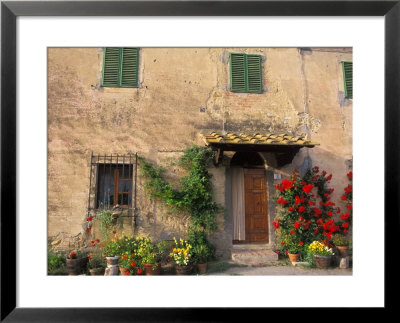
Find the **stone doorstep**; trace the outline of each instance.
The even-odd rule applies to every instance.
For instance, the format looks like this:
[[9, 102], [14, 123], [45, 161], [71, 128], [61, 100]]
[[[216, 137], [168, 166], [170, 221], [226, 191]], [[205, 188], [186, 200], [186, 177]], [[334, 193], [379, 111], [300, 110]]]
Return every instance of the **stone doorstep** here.
[[272, 250], [273, 246], [271, 244], [263, 243], [256, 243], [254, 244], [233, 244], [232, 247], [232, 251], [235, 250]]
[[254, 265], [258, 265], [269, 264], [278, 261], [278, 255], [273, 251], [269, 249], [262, 249], [257, 247], [249, 249], [242, 248], [232, 248], [232, 261], [239, 264]]

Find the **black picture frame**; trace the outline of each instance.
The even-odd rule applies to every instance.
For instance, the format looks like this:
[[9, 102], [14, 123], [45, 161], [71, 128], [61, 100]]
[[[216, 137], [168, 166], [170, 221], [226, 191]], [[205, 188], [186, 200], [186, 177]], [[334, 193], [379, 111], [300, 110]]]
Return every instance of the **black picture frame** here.
[[[9, 322], [148, 322], [231, 321], [236, 321], [250, 309], [253, 320], [259, 315], [265, 315], [265, 308], [129, 308], [16, 308], [17, 293], [16, 288], [16, 192], [17, 188], [16, 177], [16, 81], [16, 43], [17, 39], [16, 20], [18, 16], [384, 16], [385, 22], [385, 151], [384, 159], [385, 167], [385, 206], [385, 304], [384, 309], [386, 315], [396, 304], [395, 297], [399, 280], [398, 275], [389, 275], [395, 264], [390, 260], [395, 250], [395, 244], [389, 244], [390, 239], [399, 235], [399, 150], [400, 71], [400, 0], [394, 1], [120, 1], [2, 1], [1, 6], [1, 321]], [[377, 309], [381, 315], [383, 309]], [[288, 315], [286, 307], [284, 315]]]

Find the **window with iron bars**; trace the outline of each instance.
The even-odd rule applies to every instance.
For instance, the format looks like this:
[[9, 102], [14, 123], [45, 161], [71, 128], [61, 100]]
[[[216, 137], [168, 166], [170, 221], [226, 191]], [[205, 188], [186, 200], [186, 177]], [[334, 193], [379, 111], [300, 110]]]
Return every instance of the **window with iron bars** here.
[[90, 184], [88, 200], [88, 211], [100, 209], [110, 209], [118, 205], [123, 208], [132, 208], [133, 194], [133, 182], [136, 170], [136, 162], [135, 155], [131, 154], [123, 155], [95, 155], [91, 154], [90, 173]]

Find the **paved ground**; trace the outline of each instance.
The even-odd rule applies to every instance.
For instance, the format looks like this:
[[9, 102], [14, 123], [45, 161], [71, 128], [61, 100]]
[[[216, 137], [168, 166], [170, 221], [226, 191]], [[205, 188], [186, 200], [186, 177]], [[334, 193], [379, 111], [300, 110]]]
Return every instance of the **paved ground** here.
[[346, 269], [334, 268], [326, 269], [308, 268], [304, 266], [294, 266], [289, 263], [289, 264], [281, 262], [277, 264], [272, 265], [260, 266], [240, 266], [233, 264], [230, 262], [221, 262], [219, 263], [211, 264], [209, 268], [207, 275], [253, 275], [325, 275], [352, 275], [352, 268]]

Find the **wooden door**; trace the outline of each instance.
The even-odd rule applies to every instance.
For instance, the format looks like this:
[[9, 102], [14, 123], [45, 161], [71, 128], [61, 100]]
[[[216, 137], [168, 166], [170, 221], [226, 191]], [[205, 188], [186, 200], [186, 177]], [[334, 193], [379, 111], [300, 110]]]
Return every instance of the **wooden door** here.
[[266, 188], [265, 169], [244, 169], [245, 201], [245, 236], [246, 242], [268, 242], [268, 226], [267, 205]]

